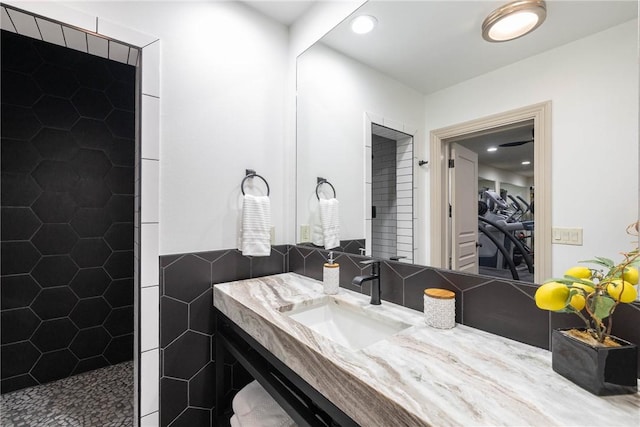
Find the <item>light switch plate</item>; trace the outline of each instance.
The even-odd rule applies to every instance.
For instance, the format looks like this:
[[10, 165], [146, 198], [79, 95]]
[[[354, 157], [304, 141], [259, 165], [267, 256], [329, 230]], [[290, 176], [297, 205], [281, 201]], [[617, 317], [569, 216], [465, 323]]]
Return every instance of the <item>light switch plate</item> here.
[[309, 242], [311, 241], [310, 236], [310, 226], [308, 225], [301, 225], [300, 228], [300, 241], [303, 242]]
[[552, 227], [552, 243], [555, 244], [575, 245], [582, 246], [583, 244], [583, 228]]

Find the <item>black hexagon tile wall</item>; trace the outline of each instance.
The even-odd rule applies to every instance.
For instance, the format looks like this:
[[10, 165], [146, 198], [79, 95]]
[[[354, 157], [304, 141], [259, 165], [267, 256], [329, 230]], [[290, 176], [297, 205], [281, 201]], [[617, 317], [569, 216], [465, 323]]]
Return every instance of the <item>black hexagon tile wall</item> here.
[[49, 381], [133, 358], [133, 329], [134, 137], [134, 104], [135, 68], [3, 31], [2, 36], [2, 254], [1, 318], [2, 322], [2, 393]]

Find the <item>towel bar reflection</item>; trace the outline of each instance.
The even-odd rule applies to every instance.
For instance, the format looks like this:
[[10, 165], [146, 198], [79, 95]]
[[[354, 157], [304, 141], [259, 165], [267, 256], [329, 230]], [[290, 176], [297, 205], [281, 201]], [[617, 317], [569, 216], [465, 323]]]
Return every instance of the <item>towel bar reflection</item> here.
[[316, 195], [318, 200], [320, 200], [319, 191], [319, 189], [322, 184], [326, 184], [330, 186], [332, 190], [334, 195], [333, 197], [336, 198], [336, 192], [334, 187], [329, 181], [324, 178], [320, 177], [317, 177]]
[[243, 179], [241, 183], [241, 190], [243, 195], [245, 195], [244, 185], [247, 179], [253, 178], [255, 177], [259, 178], [265, 183], [267, 191], [267, 196], [271, 195], [270, 194], [270, 188], [268, 183], [265, 178], [255, 172], [255, 170], [250, 169], [246, 169], [245, 171], [245, 175], [246, 175]]

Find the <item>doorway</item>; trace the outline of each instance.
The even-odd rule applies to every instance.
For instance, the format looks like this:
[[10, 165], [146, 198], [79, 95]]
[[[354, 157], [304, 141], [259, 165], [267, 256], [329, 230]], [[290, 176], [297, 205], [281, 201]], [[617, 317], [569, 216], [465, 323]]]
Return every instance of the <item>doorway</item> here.
[[452, 251], [452, 226], [449, 217], [450, 191], [451, 179], [449, 175], [450, 143], [457, 141], [494, 133], [495, 129], [506, 129], [520, 126], [531, 121], [535, 140], [533, 144], [533, 157], [534, 173], [533, 186], [535, 190], [536, 205], [533, 215], [535, 223], [536, 238], [533, 244], [536, 266], [533, 279], [534, 283], [540, 283], [545, 277], [549, 277], [551, 266], [551, 219], [550, 198], [551, 184], [550, 179], [551, 101], [542, 103], [431, 131], [431, 159], [440, 159], [432, 162], [431, 193], [431, 261], [433, 265], [448, 268], [450, 255]]
[[371, 122], [370, 127], [371, 154], [367, 160], [368, 177], [365, 182], [370, 183], [368, 210], [367, 242], [370, 246], [367, 255], [379, 258], [410, 263], [414, 261], [414, 248], [413, 233], [414, 229], [413, 194], [413, 136], [398, 130]]
[[[466, 135], [447, 141], [450, 151], [450, 157], [454, 162], [449, 169], [450, 173], [451, 193], [450, 199], [453, 207], [452, 224], [451, 267], [459, 271], [469, 271], [463, 267], [471, 264], [460, 258], [460, 254], [469, 257], [472, 252], [476, 268], [473, 273], [533, 283], [534, 270], [533, 244], [535, 240], [534, 203], [534, 143], [533, 120], [523, 122], [488, 130], [478, 135]], [[464, 169], [468, 163], [463, 161], [470, 156], [461, 156], [456, 152], [462, 149], [473, 152], [476, 176], [465, 178]], [[465, 235], [474, 240], [464, 247]], [[466, 230], [456, 223], [469, 224]]]

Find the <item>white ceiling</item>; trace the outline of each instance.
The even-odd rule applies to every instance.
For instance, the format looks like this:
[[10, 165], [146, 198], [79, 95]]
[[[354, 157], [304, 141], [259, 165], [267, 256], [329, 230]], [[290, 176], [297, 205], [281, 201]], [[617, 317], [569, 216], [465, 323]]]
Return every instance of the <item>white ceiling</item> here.
[[307, 11], [318, 0], [297, 0], [281, 1], [259, 0], [254, 0], [252, 1], [242, 1], [246, 4], [278, 22], [283, 24], [289, 26]]
[[509, 1], [478, 0], [474, 1], [425, 0], [419, 1], [370, 1], [362, 6], [354, 15], [366, 14], [376, 16], [378, 24], [374, 31], [365, 35], [356, 35], [349, 30], [349, 18], [341, 23], [322, 39], [323, 43], [406, 84], [423, 93], [428, 94], [567, 43], [635, 18], [638, 14], [638, 0], [583, 0], [579, 1], [547, 0], [547, 19], [535, 32], [512, 41], [501, 43], [488, 43], [481, 36], [481, 25], [486, 16], [492, 11]]

